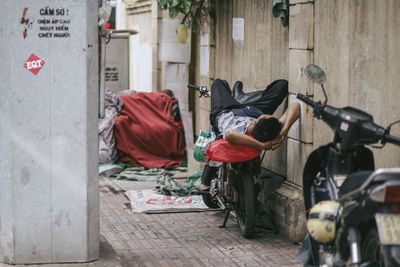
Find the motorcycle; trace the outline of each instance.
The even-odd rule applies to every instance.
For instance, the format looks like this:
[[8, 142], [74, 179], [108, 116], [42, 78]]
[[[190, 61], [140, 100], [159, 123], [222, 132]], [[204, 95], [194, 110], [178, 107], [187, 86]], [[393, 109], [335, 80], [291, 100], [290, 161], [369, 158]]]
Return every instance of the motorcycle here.
[[[204, 204], [210, 208], [219, 208], [223, 209], [225, 216], [223, 223], [220, 227], [225, 228], [229, 216], [232, 212], [236, 217], [237, 222], [239, 226], [241, 235], [246, 238], [250, 238], [254, 233], [256, 218], [256, 189], [254, 181], [256, 177], [260, 174], [261, 168], [261, 160], [258, 156], [250, 160], [235, 163], [225, 162], [207, 162], [202, 172], [209, 172], [212, 178], [210, 188], [208, 192], [202, 192], [202, 197]], [[200, 92], [200, 97], [209, 97], [210, 93], [205, 86], [197, 86], [188, 84], [188, 88], [196, 90]]]
[[324, 71], [316, 65], [308, 65], [304, 72], [309, 79], [321, 85], [325, 98], [324, 102], [315, 102], [305, 95], [298, 94], [297, 98], [313, 108], [314, 116], [327, 124], [334, 132], [334, 137], [331, 143], [321, 146], [309, 155], [303, 173], [303, 189], [308, 233], [297, 258], [308, 266], [400, 266], [400, 168], [389, 168], [375, 170], [373, 152], [365, 146], [380, 143], [381, 149], [387, 142], [400, 146], [400, 138], [390, 135], [391, 127], [400, 121], [395, 122], [384, 128], [374, 123], [372, 116], [364, 111], [351, 107], [338, 108], [327, 105], [327, 96], [323, 85], [326, 79]]

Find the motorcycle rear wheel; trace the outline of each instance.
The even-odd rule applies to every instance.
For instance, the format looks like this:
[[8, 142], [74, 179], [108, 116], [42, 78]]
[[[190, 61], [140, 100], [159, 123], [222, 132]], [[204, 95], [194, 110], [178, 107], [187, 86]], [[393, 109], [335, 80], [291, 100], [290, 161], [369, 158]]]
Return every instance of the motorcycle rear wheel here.
[[236, 214], [237, 221], [239, 225], [241, 235], [246, 238], [250, 238], [254, 233], [256, 217], [255, 198], [254, 183], [253, 176], [246, 174], [242, 174], [237, 180], [236, 189], [238, 192], [238, 201], [235, 206]]

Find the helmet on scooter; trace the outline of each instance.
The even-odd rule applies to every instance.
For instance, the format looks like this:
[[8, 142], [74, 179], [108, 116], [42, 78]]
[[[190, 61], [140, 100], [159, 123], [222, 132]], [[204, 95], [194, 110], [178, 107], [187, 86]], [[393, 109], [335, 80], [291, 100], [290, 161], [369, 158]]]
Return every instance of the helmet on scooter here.
[[317, 204], [313, 206], [309, 213], [307, 221], [307, 229], [310, 235], [317, 241], [324, 244], [329, 242], [333, 240], [335, 236], [336, 228], [336, 218], [338, 211], [339, 207], [339, 203], [334, 201], [322, 201]]

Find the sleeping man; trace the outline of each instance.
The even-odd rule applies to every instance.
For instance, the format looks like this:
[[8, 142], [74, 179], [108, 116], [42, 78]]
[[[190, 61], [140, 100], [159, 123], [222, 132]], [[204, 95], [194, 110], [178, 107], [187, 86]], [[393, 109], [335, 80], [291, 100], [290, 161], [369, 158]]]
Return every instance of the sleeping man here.
[[[211, 93], [211, 111], [210, 120], [215, 132], [222, 135], [223, 138], [235, 144], [246, 145], [262, 150], [274, 150], [282, 144], [290, 128], [300, 115], [300, 105], [296, 103], [291, 104], [279, 119], [272, 115], [288, 94], [288, 82], [285, 80], [278, 80], [268, 85], [264, 91], [260, 91], [247, 94], [243, 94], [241, 89], [242, 83], [237, 81], [234, 87], [232, 96], [228, 83], [218, 79], [213, 82]], [[199, 190], [208, 190], [212, 175], [216, 168], [206, 167], [203, 172], [201, 180], [196, 186]], [[242, 100], [240, 103], [237, 99]]]

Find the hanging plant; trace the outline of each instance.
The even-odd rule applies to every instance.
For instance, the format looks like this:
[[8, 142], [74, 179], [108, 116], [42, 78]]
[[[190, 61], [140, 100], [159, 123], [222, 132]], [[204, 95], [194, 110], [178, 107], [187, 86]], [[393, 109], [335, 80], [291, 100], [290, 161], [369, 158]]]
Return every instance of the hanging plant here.
[[174, 20], [176, 16], [180, 13], [187, 14], [189, 13], [192, 2], [192, 0], [158, 0], [159, 6], [164, 9], [168, 9], [169, 11], [169, 17]]
[[[191, 31], [196, 31], [204, 21], [206, 21], [208, 16], [211, 14], [210, 9], [206, 7], [206, 0], [157, 0], [160, 7], [164, 9], [169, 10], [169, 17], [174, 20], [180, 13], [184, 15], [180, 23], [186, 25], [193, 30]], [[187, 28], [182, 26], [181, 28], [183, 36], [186, 28], [187, 31]]]
[[183, 23], [181, 23], [177, 29], [176, 32], [177, 32], [178, 40], [182, 43], [186, 43], [187, 39], [187, 28], [185, 24]]

